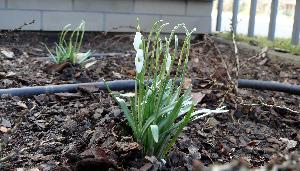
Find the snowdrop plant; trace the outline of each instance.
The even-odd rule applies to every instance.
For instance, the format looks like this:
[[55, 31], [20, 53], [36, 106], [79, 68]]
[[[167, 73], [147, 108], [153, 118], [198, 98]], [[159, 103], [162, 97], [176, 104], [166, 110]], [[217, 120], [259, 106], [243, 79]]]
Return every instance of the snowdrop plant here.
[[[123, 111], [136, 140], [142, 147], [144, 155], [153, 155], [159, 158], [163, 158], [173, 146], [185, 126], [191, 121], [202, 117], [212, 113], [226, 112], [222, 109], [212, 110], [206, 109], [194, 111], [195, 106], [197, 102], [193, 101], [191, 95], [192, 88], [184, 89], [184, 78], [187, 71], [187, 67], [189, 54], [191, 35], [195, 30], [190, 31], [182, 24], [175, 26], [168, 38], [162, 40], [160, 32], [168, 23], [163, 24], [162, 21], [158, 21], [153, 26], [152, 30], [146, 39], [141, 33], [138, 25], [133, 44], [136, 54], [135, 58], [136, 74], [136, 78], [135, 93], [119, 94], [115, 93], [111, 93]], [[185, 30], [185, 38], [181, 47], [179, 47], [178, 38], [174, 32], [181, 27]], [[129, 98], [128, 104], [124, 101]], [[173, 68], [175, 74], [171, 75]], [[177, 60], [177, 65], [173, 62]]]
[[51, 53], [51, 51], [46, 47], [52, 59], [55, 63], [61, 63], [67, 61], [72, 63], [73, 64], [82, 64], [82, 63], [87, 61], [91, 56], [91, 50], [88, 51], [84, 53], [80, 53], [80, 51], [82, 44], [84, 34], [85, 30], [85, 23], [83, 20], [78, 27], [72, 32], [68, 40], [66, 40], [66, 37], [70, 31], [71, 24], [66, 25], [63, 29], [60, 35], [58, 43], [55, 43], [56, 47], [55, 48], [55, 54]]

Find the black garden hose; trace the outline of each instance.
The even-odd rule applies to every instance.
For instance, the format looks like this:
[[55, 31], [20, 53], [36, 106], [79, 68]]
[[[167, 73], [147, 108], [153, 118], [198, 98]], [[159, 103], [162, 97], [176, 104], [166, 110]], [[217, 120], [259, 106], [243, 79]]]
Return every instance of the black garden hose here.
[[238, 88], [248, 88], [260, 90], [266, 90], [282, 92], [298, 95], [300, 95], [300, 86], [298, 85], [294, 85], [285, 83], [281, 83], [272, 81], [252, 80], [243, 79], [239, 79], [238, 82]]
[[[95, 82], [91, 83], [87, 83], [71, 84], [51, 85], [43, 86], [28, 87], [14, 88], [4, 89], [0, 89], [0, 96], [5, 94], [13, 96], [27, 96], [43, 94], [47, 94], [60, 93], [67, 92], [71, 93], [76, 92], [79, 87], [89, 86], [96, 87], [100, 90], [107, 90], [107, 88], [104, 82]], [[135, 85], [135, 81], [133, 80], [116, 80], [114, 81], [108, 81], [107, 84], [110, 89], [114, 91], [123, 90], [130, 90], [134, 89]]]
[[[7, 94], [13, 96], [29, 96], [43, 94], [48, 94], [68, 92], [71, 93], [76, 92], [79, 87], [86, 86], [91, 86], [96, 87], [100, 90], [108, 90], [104, 82], [94, 82], [92, 83], [67, 84], [57, 85], [38, 86], [32, 87], [11, 88], [7, 89], [0, 89], [0, 96]], [[269, 81], [251, 80], [240, 79], [238, 82], [238, 88], [249, 88], [261, 90], [268, 90], [275, 91], [284, 92], [292, 94], [300, 95], [300, 85], [294, 85]], [[125, 90], [133, 90], [135, 86], [135, 80], [115, 80], [113, 81], [108, 81], [107, 84], [110, 89], [114, 91]]]

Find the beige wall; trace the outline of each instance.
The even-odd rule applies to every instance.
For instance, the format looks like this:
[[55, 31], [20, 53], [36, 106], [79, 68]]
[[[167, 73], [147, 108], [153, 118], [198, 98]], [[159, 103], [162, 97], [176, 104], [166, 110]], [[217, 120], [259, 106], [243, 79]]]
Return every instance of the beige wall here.
[[[29, 22], [34, 19], [36, 22], [29, 26], [22, 28], [25, 30], [34, 30], [57, 31], [61, 30], [64, 25], [69, 24], [78, 25], [82, 19], [86, 21], [86, 31], [92, 31], [128, 32], [135, 31], [133, 28], [136, 24], [136, 18], [139, 16], [143, 31], [149, 31], [154, 20], [162, 19], [174, 25], [183, 22], [190, 28], [197, 27], [197, 32], [206, 33], [211, 32], [211, 18], [212, 2], [208, 0], [0, 0], [0, 29], [12, 29], [21, 25], [25, 22]], [[167, 28], [166, 31], [171, 30], [171, 28]]]

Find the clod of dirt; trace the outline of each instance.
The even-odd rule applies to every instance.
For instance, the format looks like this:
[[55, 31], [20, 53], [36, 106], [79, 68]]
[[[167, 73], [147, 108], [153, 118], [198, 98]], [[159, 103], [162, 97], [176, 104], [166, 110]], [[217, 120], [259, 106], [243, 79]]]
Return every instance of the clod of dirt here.
[[84, 159], [78, 162], [76, 166], [76, 171], [108, 171], [110, 169], [117, 169], [112, 163], [106, 160], [102, 159], [94, 159], [90, 158], [88, 159]]

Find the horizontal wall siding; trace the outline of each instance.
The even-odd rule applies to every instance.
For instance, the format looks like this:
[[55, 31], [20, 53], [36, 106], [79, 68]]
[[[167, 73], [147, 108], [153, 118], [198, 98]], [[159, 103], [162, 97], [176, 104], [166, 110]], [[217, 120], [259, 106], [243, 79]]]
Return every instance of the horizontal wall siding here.
[[187, 16], [210, 16], [212, 10], [213, 4], [214, 3], [207, 2], [203, 2], [199, 1], [201, 2], [195, 0], [191, 0], [187, 2], [187, 7], [186, 12]]
[[30, 25], [26, 26], [26, 30], [40, 30], [41, 26], [41, 12], [39, 11], [29, 11], [11, 10], [0, 10], [0, 17], [1, 15], [0, 22], [0, 28], [3, 29], [13, 29], [19, 27], [19, 26], [24, 24], [24, 22], [30, 22], [35, 19], [35, 23]]
[[[210, 32], [211, 28], [212, 27], [208, 24], [206, 23], [209, 23], [211, 19], [210, 17], [195, 17], [177, 16], [163, 16], [162, 19], [163, 20], [170, 23], [185, 23], [186, 27], [191, 30], [191, 29], [196, 28], [196, 32], [203, 32], [207, 33]], [[165, 31], [169, 32], [173, 29], [173, 25], [169, 25], [171, 26], [167, 26]], [[180, 32], [184, 32], [184, 29], [181, 29], [177, 31]]]
[[3, 8], [5, 8], [5, 0], [0, 0], [0, 9]]
[[8, 10], [9, 9], [29, 9], [46, 10], [72, 10], [72, 0], [8, 0], [7, 3]]
[[134, 32], [135, 30], [135, 26], [137, 23], [137, 17], [139, 18], [141, 25], [141, 30], [146, 31], [150, 31], [153, 22], [159, 20], [160, 20], [161, 17], [158, 15], [149, 15], [131, 14], [106, 14], [106, 24], [105, 31], [112, 32], [123, 32], [130, 31]]
[[[25, 22], [29, 22], [33, 20], [37, 21], [31, 25], [23, 27], [24, 30], [35, 30], [56, 31], [60, 31], [65, 25], [70, 24], [77, 26], [81, 20], [86, 20], [86, 31], [93, 31], [126, 32], [135, 32], [134, 28], [136, 25], [136, 18], [140, 17], [141, 26], [143, 31], [150, 31], [153, 22], [160, 19], [168, 21], [172, 26], [183, 22], [191, 29], [196, 27], [198, 33], [207, 33], [211, 31], [211, 17], [212, 3], [211, 1], [191, 0], [0, 0], [0, 29], [13, 29], [21, 25]], [[166, 32], [170, 31], [172, 27], [168, 27], [165, 31]]]
[[74, 8], [75, 10], [86, 11], [98, 11], [117, 12], [131, 12], [133, 9], [133, 0], [74, 0]]
[[92, 31], [96, 31], [103, 30], [104, 22], [103, 24], [103, 19], [104, 15], [100, 13], [80, 12], [56, 12], [50, 11], [52, 12], [43, 12], [42, 16], [43, 18], [42, 30], [50, 30], [50, 31], [54, 30], [59, 30], [65, 26], [67, 24], [72, 24], [72, 25], [74, 29], [83, 19], [86, 23], [86, 30]]
[[161, 14], [166, 14], [181, 15], [185, 15], [185, 1], [179, 0], [136, 0], [134, 7], [134, 12], [139, 13]]

